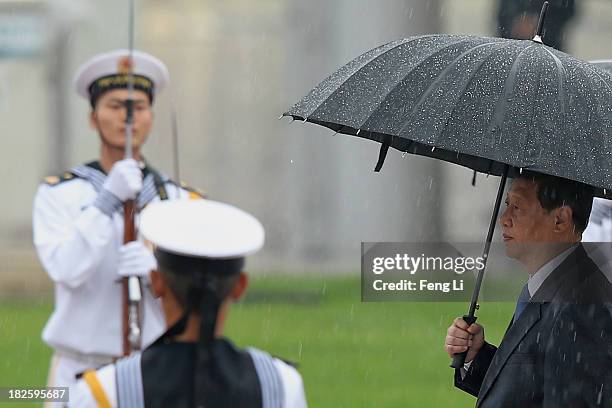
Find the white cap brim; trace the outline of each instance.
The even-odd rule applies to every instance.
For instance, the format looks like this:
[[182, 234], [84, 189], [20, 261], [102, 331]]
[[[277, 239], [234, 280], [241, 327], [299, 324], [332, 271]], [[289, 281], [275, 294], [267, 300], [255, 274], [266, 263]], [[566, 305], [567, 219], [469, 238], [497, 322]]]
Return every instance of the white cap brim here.
[[200, 199], [196, 200], [170, 200], [151, 203], [142, 211], [140, 221], [140, 232], [144, 238], [160, 249], [174, 254], [215, 259], [227, 259], [243, 257], [259, 250], [263, 245], [265, 237], [264, 229], [260, 222], [253, 216], [231, 205], [209, 200]]
[[[121, 59], [129, 56], [129, 50], [125, 49], [121, 49], [105, 53], [96, 55], [83, 64], [78, 70], [74, 78], [75, 89], [80, 96], [89, 99], [89, 88], [94, 81], [101, 78], [118, 74], [118, 66]], [[146, 77], [154, 83], [154, 93], [157, 94], [166, 87], [169, 81], [169, 76], [168, 69], [162, 61], [152, 55], [139, 51], [134, 51], [132, 56], [133, 58], [133, 74]]]

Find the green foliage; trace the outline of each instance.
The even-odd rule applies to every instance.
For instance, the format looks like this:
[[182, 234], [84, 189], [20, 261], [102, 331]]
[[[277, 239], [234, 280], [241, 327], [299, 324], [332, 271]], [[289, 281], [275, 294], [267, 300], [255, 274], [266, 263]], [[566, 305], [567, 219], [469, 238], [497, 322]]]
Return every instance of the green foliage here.
[[[52, 310], [52, 300], [14, 300], [10, 301], [0, 300], [0, 359], [0, 387], [44, 387], [46, 383], [48, 366], [53, 351], [42, 342], [41, 335], [44, 325]], [[0, 406], [9, 406], [13, 408], [30, 407], [39, 407], [41, 403], [4, 403], [0, 402]]]

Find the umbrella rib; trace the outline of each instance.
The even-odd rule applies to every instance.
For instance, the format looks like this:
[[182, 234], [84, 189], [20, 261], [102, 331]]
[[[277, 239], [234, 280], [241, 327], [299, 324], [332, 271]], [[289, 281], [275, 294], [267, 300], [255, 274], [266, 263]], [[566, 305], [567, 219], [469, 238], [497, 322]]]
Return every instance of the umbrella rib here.
[[[604, 83], [607, 89], [612, 93], [612, 88], [609, 84], [594, 67], [589, 64], [587, 66], [590, 72], [594, 73], [599, 80]], [[598, 118], [600, 122], [604, 122], [605, 120], [600, 109], [596, 109], [594, 115]], [[601, 151], [601, 146], [593, 146], [593, 150], [597, 152]], [[587, 75], [587, 80], [592, 83], [594, 79]], [[584, 100], [584, 96], [579, 93], [578, 97]], [[610, 95], [607, 96], [610, 98]], [[588, 101], [587, 104], [588, 106]]]
[[[612, 88], [608, 82], [604, 79], [598, 71], [597, 69], [594, 69], [594, 67], [588, 66], [588, 67], [592, 72], [596, 74], [599, 79], [603, 82], [610, 92], [612, 93]], [[599, 109], [598, 112], [599, 113], [600, 113]]]
[[406, 73], [385, 95], [377, 105], [376, 107], [366, 119], [362, 122], [361, 126], [365, 125], [379, 110], [382, 105], [386, 102], [389, 95], [393, 93], [403, 82], [406, 78], [409, 75], [417, 68], [421, 66], [424, 62], [428, 60], [433, 56], [447, 49], [467, 42], [471, 38], [467, 38], [458, 42], [452, 43], [442, 47], [438, 48], [429, 54], [422, 58], [420, 62], [409, 70]]
[[487, 43], [479, 44], [462, 53], [449, 64], [447, 66], [434, 80], [422, 94], [416, 104], [412, 110], [411, 115], [418, 109], [431, 94], [436, 86], [454, 66], [461, 60], [473, 52], [479, 49], [489, 45], [493, 45], [497, 46], [500, 44], [497, 42], [489, 42]]
[[381, 53], [380, 54], [364, 63], [361, 67], [351, 74], [327, 97], [321, 100], [321, 101], [315, 108], [311, 110], [310, 116], [314, 115], [317, 110], [326, 102], [339, 92], [340, 89], [352, 78], [366, 67], [386, 54], [391, 51], [403, 45], [408, 44], [420, 39], [435, 37], [436, 33], [431, 35], [427, 35], [414, 37], [405, 39], [407, 41], [401, 41], [396, 45]]
[[[560, 117], [561, 115], [561, 132], [562, 134], [566, 133], [567, 121], [567, 113], [568, 111], [566, 93], [565, 89], [565, 85], [567, 78], [567, 74], [563, 65], [559, 58], [555, 55], [547, 48], [541, 45], [540, 45], [552, 59], [556, 66], [557, 70], [557, 76], [558, 98], [560, 102], [561, 107]], [[556, 147], [557, 150], [561, 149], [560, 147]], [[566, 157], [566, 161], [570, 158]]]
[[462, 59], [476, 50], [486, 46], [493, 45], [498, 45], [498, 41], [494, 41], [480, 44], [464, 52], [452, 61], [436, 78], [429, 86], [423, 94], [422, 94], [410, 113], [407, 120], [403, 123], [398, 133], [401, 134], [405, 128], [409, 125], [410, 119], [416, 111], [432, 93], [435, 87], [444, 77], [447, 72], [452, 68]]
[[[469, 85], [472, 81], [484, 63], [488, 61], [492, 57], [496, 54], [492, 53], [481, 61], [468, 79], [464, 86], [462, 90], [461, 95], [462, 96], [465, 90]], [[456, 110], [459, 106], [459, 104], [455, 104], [449, 115], [447, 117], [445, 121], [445, 127], [447, 126], [450, 119], [453, 115]], [[510, 45], [509, 43], [501, 43], [501, 48], [506, 47]]]
[[[530, 122], [531, 125], [528, 136], [524, 132], [521, 136], [521, 141], [518, 146], [522, 146], [523, 150], [519, 156], [518, 150], [516, 160], [519, 165], [520, 169], [527, 167], [531, 167], [533, 163], [526, 162], [520, 163], [520, 157], [524, 157], [527, 156], [527, 148], [526, 137], [533, 137], [534, 132], [536, 131], [534, 126], [535, 118], [536, 113], [538, 112], [536, 108], [535, 103], [530, 104], [531, 109]], [[535, 82], [535, 88], [533, 92], [534, 97], [541, 94], [540, 90], [542, 86], [542, 80], [541, 82], [542, 72], [538, 70], [537, 74], [538, 78]]]
[[557, 69], [558, 77], [557, 75], [558, 81], [558, 88], [559, 98], [561, 102], [561, 113], [564, 114], [567, 112], [566, 105], [565, 89], [564, 85], [566, 81], [566, 75], [565, 69], [559, 58], [546, 48], [544, 49], [552, 58], [556, 65]]
[[510, 72], [504, 83], [503, 91], [500, 95], [500, 97], [497, 102], [495, 111], [492, 118], [489, 128], [489, 132], [492, 133], [495, 128], [503, 126], [505, 120], [508, 101], [510, 95], [514, 88], [514, 84], [518, 75], [518, 71], [520, 66], [520, 60], [523, 54], [535, 46], [536, 45], [530, 45], [519, 52], [514, 59]]
[[[597, 75], [597, 76], [606, 86], [611, 93], [612, 93], [612, 88], [608, 82], [604, 79], [595, 67], [589, 66], [588, 67], [593, 73]], [[591, 63], [590, 65], [592, 65]]]

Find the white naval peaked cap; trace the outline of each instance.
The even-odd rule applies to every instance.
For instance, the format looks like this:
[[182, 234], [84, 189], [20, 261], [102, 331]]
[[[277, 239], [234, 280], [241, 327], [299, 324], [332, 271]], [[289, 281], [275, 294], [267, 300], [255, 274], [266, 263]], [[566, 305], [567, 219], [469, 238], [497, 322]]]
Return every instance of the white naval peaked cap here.
[[263, 246], [265, 233], [262, 225], [255, 217], [236, 207], [227, 204], [206, 199], [194, 200], [167, 200], [151, 203], [141, 212], [140, 224], [139, 228], [142, 236], [160, 250], [177, 255], [215, 259], [229, 259], [240, 258], [258, 251]]
[[[74, 83], [77, 93], [84, 98], [89, 98], [89, 87], [98, 79], [114, 75], [120, 74], [120, 65], [130, 54], [129, 50], [125, 49], [118, 49], [107, 53], [97, 54], [81, 65], [74, 77]], [[166, 86], [169, 81], [169, 73], [165, 64], [157, 58], [145, 52], [134, 50], [132, 55], [133, 63], [133, 69], [132, 70], [134, 75], [146, 77], [154, 84], [153, 90], [154, 94], [158, 93]]]

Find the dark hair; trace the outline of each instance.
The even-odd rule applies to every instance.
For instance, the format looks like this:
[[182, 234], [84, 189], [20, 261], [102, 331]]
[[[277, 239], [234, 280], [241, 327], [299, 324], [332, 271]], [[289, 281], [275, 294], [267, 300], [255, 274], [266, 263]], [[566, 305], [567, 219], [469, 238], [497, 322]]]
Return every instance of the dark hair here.
[[183, 308], [183, 317], [169, 330], [176, 333], [186, 329], [189, 316], [194, 314], [199, 316], [199, 336], [196, 347], [195, 368], [193, 379], [193, 395], [195, 406], [203, 406], [211, 403], [215, 406], [226, 406], [218, 402], [228, 400], [227, 396], [235, 387], [228, 385], [223, 370], [219, 371], [219, 362], [215, 356], [223, 357], [219, 353], [219, 347], [215, 347], [216, 330], [218, 314], [222, 303], [228, 296], [234, 288], [244, 266], [244, 257], [225, 259], [214, 259], [188, 256], [171, 253], [157, 248], [155, 254], [158, 264], [158, 268], [178, 302]]
[[186, 311], [199, 312], [202, 296], [213, 295], [221, 302], [228, 296], [234, 287], [244, 265], [244, 258], [226, 259], [217, 260], [177, 255], [156, 249], [155, 253], [158, 263], [158, 270], [163, 276], [168, 286], [181, 306]]
[[173, 294], [177, 301], [184, 310], [189, 310], [193, 313], [199, 313], [200, 309], [199, 307], [201, 298], [204, 292], [203, 281], [215, 280], [215, 291], [218, 299], [224, 300], [230, 293], [234, 287], [240, 274], [235, 274], [224, 276], [216, 276], [199, 273], [197, 277], [194, 273], [175, 272], [166, 268], [161, 267], [157, 269], [165, 279], [166, 283]]
[[594, 194], [594, 188], [585, 184], [554, 176], [546, 175], [539, 173], [526, 171], [515, 177], [528, 180], [535, 182], [537, 186], [537, 193], [540, 204], [545, 210], [549, 211], [564, 206], [568, 206], [572, 211], [572, 217], [574, 225], [577, 231], [581, 234], [586, 229], [591, 211]]

